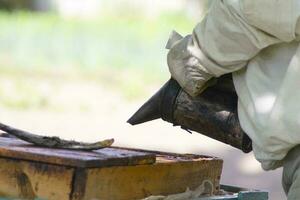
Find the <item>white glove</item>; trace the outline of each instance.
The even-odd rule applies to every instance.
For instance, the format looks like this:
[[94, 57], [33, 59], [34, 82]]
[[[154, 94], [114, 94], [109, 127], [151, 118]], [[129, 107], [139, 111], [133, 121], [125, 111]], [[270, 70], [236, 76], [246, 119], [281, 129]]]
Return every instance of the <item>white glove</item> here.
[[200, 94], [206, 87], [206, 82], [213, 77], [211, 73], [208, 72], [206, 68], [203, 67], [196, 56], [194, 56], [198, 54], [199, 48], [193, 39], [192, 35], [189, 35], [183, 38], [183, 37], [174, 31], [173, 31], [171, 35], [167, 44], [166, 48], [170, 50], [167, 57], [167, 61], [170, 72], [172, 76], [187, 93], [192, 96], [196, 96]]

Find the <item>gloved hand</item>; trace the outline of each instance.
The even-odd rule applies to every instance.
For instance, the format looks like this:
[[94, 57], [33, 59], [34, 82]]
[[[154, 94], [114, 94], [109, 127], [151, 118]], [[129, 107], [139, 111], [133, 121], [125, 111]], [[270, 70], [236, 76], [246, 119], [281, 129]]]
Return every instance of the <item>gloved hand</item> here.
[[214, 77], [208, 72], [206, 68], [202, 66], [197, 57], [198, 56], [201, 56], [201, 54], [199, 55], [199, 48], [195, 42], [192, 35], [189, 35], [183, 38], [183, 37], [174, 31], [173, 31], [171, 35], [167, 44], [166, 48], [170, 50], [167, 57], [167, 61], [170, 72], [172, 76], [187, 93], [192, 96], [197, 96], [208, 86], [207, 81]]

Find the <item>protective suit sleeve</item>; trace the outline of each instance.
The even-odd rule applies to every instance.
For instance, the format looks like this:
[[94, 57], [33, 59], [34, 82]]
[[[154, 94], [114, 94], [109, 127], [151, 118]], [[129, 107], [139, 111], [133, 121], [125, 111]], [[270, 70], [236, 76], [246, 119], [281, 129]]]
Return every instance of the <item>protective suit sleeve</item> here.
[[168, 56], [168, 64], [170, 72], [173, 78], [177, 80], [183, 89], [191, 95], [196, 97], [203, 89], [207, 81], [213, 77], [218, 77], [224, 74], [234, 72], [246, 66], [247, 62], [256, 55], [263, 49], [271, 45], [283, 42], [289, 42], [295, 40], [300, 34], [300, 24], [299, 19], [300, 5], [299, 0], [215, 0], [214, 1], [207, 15], [194, 29], [193, 33], [175, 42], [170, 49]]

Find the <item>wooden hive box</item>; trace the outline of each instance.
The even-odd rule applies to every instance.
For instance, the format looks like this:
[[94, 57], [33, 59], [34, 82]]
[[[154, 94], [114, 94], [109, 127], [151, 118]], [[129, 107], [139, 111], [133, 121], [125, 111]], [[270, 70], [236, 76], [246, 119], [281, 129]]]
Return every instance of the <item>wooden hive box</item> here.
[[200, 185], [205, 180], [210, 180], [213, 184], [216, 192], [219, 188], [219, 184], [222, 167], [222, 160], [212, 157], [193, 155], [184, 155], [119, 148], [115, 147], [94, 151], [75, 151], [59, 149], [50, 149], [37, 147], [17, 139], [0, 137], [0, 197], [6, 197], [26, 199], [69, 200], [134, 200], [143, 198], [152, 195], [164, 195], [184, 192], [187, 188], [194, 189]]

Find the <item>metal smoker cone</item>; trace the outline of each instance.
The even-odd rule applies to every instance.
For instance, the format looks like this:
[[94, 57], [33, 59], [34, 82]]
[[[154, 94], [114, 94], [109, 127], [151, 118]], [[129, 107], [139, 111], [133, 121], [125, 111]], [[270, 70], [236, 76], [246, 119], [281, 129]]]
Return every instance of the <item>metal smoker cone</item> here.
[[165, 92], [165, 91], [168, 87], [169, 81], [156, 93], [145, 103], [141, 106], [138, 110], [127, 122], [132, 125], [135, 125], [143, 123], [157, 119], [162, 118], [161, 107]]

